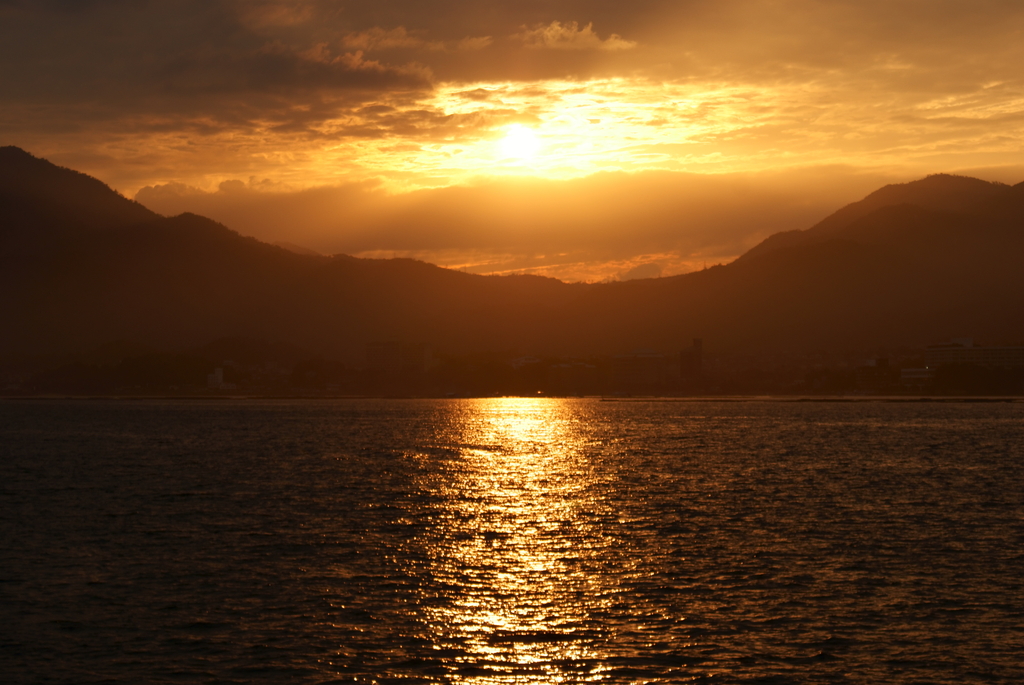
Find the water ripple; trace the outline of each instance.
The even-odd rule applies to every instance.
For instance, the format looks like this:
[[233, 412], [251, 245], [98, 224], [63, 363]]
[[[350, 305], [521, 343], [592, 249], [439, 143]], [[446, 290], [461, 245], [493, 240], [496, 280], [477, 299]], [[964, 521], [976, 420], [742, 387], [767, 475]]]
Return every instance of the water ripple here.
[[764, 683], [979, 683], [1024, 681], [1024, 605], [1020, 570], [1024, 555], [1024, 405], [1012, 404], [617, 402], [512, 398], [450, 401], [2, 402], [0, 465], [0, 656], [5, 682], [109, 682], [620, 683], [659, 682]]

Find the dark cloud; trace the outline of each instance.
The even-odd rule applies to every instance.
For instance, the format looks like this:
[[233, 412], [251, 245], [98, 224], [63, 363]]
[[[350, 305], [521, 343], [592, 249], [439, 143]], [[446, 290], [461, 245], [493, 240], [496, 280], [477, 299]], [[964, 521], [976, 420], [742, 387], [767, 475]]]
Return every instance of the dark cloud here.
[[394, 67], [365, 57], [361, 51], [334, 55], [324, 44], [317, 44], [302, 53], [276, 39], [246, 52], [226, 51], [184, 54], [170, 60], [155, 71], [155, 75], [165, 86], [166, 90], [188, 96], [206, 93], [228, 94], [252, 92], [261, 93], [280, 93], [299, 97], [302, 93], [342, 91], [373, 91], [424, 88], [429, 84], [429, 71], [423, 67], [412, 66]]
[[[603, 69], [625, 73], [638, 67], [667, 68], [677, 76], [693, 76], [694, 69], [735, 78], [735, 70], [752, 74], [772, 72], [798, 78], [802, 69], [834, 68], [895, 70], [957, 66], [959, 70], [985, 68], [1011, 74], [1013, 64], [999, 65], [990, 56], [1016, 50], [1024, 7], [1017, 2], [992, 0], [964, 3], [957, 0], [788, 0], [719, 0], [607, 2], [531, 1], [481, 3], [476, 0], [433, 2], [390, 0], [375, 3], [316, 0], [179, 0], [175, 2], [75, 1], [6, 2], [5, 46], [23, 56], [21, 66], [31, 72], [52, 65], [94, 73], [120, 59], [152, 76], [147, 67], [184, 59], [199, 64], [220, 63], [224, 54], [237, 55], [245, 76], [244, 59], [271, 41], [279, 41], [297, 55], [323, 44], [327, 50], [403, 53], [390, 67], [401, 67], [401, 59], [414, 55], [428, 67], [435, 61], [450, 79], [477, 73], [482, 62], [496, 79], [520, 71], [523, 60], [546, 72], [561, 63], [564, 77], [582, 63], [577, 52], [619, 52], [616, 61], [600, 60]], [[467, 50], [487, 50], [470, 61], [451, 58]]]
[[[30, 3], [8, 0], [0, 5], [0, 101], [12, 109], [7, 125], [48, 126], [67, 114], [122, 120], [133, 115], [202, 118], [233, 127], [267, 119], [292, 130], [347, 115], [352, 108], [398, 92], [424, 95], [435, 81], [484, 81], [638, 75], [675, 80], [710, 79], [756, 85], [784, 81], [827, 85], [841, 100], [914, 99], [914, 94], [979, 92], [996, 80], [1019, 85], [1024, 5], [1011, 1], [882, 0], [717, 0], [609, 2], [557, 0], [481, 3], [476, 0], [348, 2], [320, 0], [179, 0], [172, 2], [109, 0], [34, 0]], [[14, 122], [23, 107], [36, 115]]]
[[52, 3], [12, 8], [0, 26], [0, 80], [4, 87], [0, 98], [10, 106], [24, 105], [37, 116], [25, 125], [51, 126], [54, 119], [90, 116], [117, 121], [145, 119], [155, 127], [172, 118], [183, 126], [199, 120], [214, 126], [244, 127], [269, 121], [273, 124], [316, 123], [376, 100], [383, 94], [430, 92], [430, 68], [415, 63], [384, 63], [357, 50], [346, 51], [305, 31], [289, 36], [283, 14], [265, 3], [266, 17], [278, 19], [273, 32], [253, 18], [257, 5], [241, 10], [237, 3], [184, 1], [164, 3], [93, 2], [85, 5]]

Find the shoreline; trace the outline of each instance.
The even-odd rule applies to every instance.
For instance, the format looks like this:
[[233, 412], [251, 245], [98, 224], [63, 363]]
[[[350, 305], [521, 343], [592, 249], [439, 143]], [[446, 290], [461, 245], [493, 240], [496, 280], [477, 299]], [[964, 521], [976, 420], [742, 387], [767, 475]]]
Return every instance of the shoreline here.
[[198, 395], [92, 395], [48, 394], [44, 395], [0, 395], [0, 401], [123, 401], [127, 402], [148, 401], [182, 401], [197, 402], [289, 400], [311, 401], [368, 400], [432, 400], [503, 399], [535, 399], [594, 400], [602, 402], [639, 403], [647, 402], [673, 403], [758, 402], [793, 403], [1024, 403], [1024, 396], [949, 396], [909, 395], [905, 396], [873, 395], [856, 396], [846, 395], [815, 396], [797, 395], [733, 395], [711, 396], [618, 396], [596, 395], [589, 396], [555, 395], [479, 395], [457, 396], [388, 396], [366, 395], [290, 395], [268, 394]]

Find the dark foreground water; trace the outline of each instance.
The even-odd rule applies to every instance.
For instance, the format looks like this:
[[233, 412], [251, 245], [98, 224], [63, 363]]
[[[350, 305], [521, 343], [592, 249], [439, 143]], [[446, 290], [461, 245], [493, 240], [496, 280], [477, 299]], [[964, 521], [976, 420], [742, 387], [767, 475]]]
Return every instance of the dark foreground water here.
[[599, 402], [589, 400], [491, 399], [436, 401], [10, 401], [0, 403], [0, 676], [4, 683], [310, 682], [424, 683], [972, 683], [1024, 682], [1024, 404]]

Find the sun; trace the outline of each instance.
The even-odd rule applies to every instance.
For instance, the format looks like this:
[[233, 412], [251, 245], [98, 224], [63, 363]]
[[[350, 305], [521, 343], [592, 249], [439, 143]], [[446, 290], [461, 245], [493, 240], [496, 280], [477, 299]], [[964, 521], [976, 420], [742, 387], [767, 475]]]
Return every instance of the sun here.
[[531, 128], [516, 124], [508, 127], [505, 137], [500, 142], [500, 147], [503, 157], [510, 157], [525, 161], [533, 159], [540, 150], [541, 146], [538, 136]]

